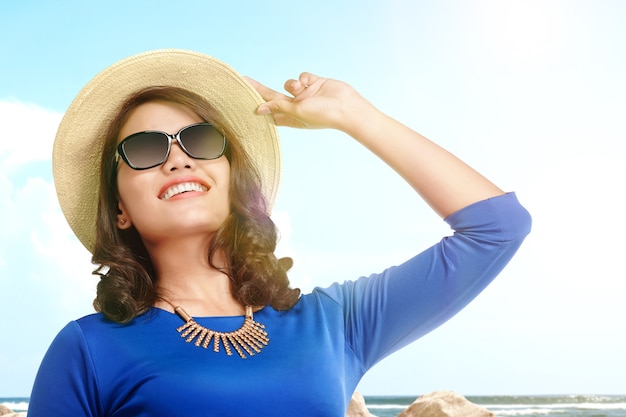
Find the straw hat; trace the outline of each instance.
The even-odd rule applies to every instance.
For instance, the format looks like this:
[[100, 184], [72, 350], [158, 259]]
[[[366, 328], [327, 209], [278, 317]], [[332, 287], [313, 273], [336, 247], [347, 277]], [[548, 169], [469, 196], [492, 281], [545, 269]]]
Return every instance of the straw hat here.
[[99, 184], [99, 168], [105, 130], [124, 101], [135, 92], [151, 86], [174, 86], [194, 92], [208, 101], [223, 117], [225, 126], [235, 135], [256, 165], [261, 177], [264, 193], [271, 208], [275, 200], [280, 178], [280, 154], [278, 133], [272, 117], [256, 115], [255, 110], [264, 100], [250, 84], [228, 65], [207, 55], [184, 50], [166, 49], [147, 52], [132, 56], [116, 63], [99, 73], [80, 91], [67, 110], [58, 129], [53, 149], [52, 163], [54, 180], [61, 208], [74, 233], [89, 251], [94, 250]]

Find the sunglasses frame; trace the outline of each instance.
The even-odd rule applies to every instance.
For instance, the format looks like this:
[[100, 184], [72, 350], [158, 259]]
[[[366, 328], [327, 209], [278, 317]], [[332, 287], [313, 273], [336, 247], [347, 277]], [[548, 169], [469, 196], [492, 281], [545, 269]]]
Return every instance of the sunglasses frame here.
[[[216, 159], [222, 156], [226, 150], [227, 142], [225, 135], [220, 132], [215, 126], [207, 122], [202, 122], [189, 125], [182, 128], [175, 134], [169, 134], [163, 131], [151, 130], [133, 133], [122, 140], [116, 147], [115, 160], [115, 164], [117, 168], [120, 156], [130, 168], [134, 170], [145, 170], [159, 166], [166, 162], [170, 154], [173, 140], [176, 140], [179, 146], [185, 154], [194, 159], [203, 160], [209, 160]], [[155, 133], [163, 135], [168, 139], [168, 144], [166, 153], [161, 161], [148, 167], [137, 167], [130, 162], [127, 157], [123, 147], [124, 143], [138, 135], [146, 134], [149, 133]], [[184, 145], [180, 137], [181, 133], [188, 129], [192, 128], [198, 126], [210, 126], [222, 135], [222, 147], [220, 152], [216, 156], [209, 158], [198, 157], [190, 153], [190, 152]]]

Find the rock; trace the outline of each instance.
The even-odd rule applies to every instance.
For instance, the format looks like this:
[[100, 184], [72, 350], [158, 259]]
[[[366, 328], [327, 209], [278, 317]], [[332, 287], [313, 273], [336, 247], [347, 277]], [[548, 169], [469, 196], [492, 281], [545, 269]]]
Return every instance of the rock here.
[[17, 417], [23, 415], [19, 413], [14, 413], [12, 410], [5, 406], [1, 404], [0, 405], [0, 416], [5, 417]]
[[346, 417], [376, 417], [367, 410], [365, 403], [363, 396], [359, 392], [355, 391], [352, 396], [347, 410]]
[[434, 391], [436, 392], [422, 395], [407, 408], [396, 417], [492, 417], [496, 415], [485, 408], [470, 402], [464, 397], [451, 391]]

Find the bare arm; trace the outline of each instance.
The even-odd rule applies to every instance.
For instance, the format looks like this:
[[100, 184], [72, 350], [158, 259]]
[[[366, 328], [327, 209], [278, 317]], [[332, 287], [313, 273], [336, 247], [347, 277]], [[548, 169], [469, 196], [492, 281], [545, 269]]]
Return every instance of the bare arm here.
[[455, 156], [418, 133], [381, 112], [348, 85], [340, 81], [322, 78], [309, 73], [302, 73], [298, 80], [287, 80], [285, 88], [292, 96], [283, 95], [250, 79], [252, 84], [267, 102], [259, 107], [258, 114], [272, 114], [278, 125], [306, 128], [333, 128], [344, 131], [369, 149], [384, 161], [404, 178], [440, 216], [445, 217], [462, 208], [481, 200], [503, 194], [503, 191]]

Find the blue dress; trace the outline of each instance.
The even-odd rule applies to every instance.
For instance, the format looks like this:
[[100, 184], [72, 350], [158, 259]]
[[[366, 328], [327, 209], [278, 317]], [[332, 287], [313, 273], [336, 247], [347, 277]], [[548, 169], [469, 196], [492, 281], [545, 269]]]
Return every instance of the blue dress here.
[[[530, 216], [511, 193], [473, 204], [445, 218], [455, 233], [404, 263], [373, 275], [315, 290], [303, 296], [290, 311], [278, 311], [268, 306], [254, 314], [254, 319], [266, 326], [270, 341], [260, 354], [243, 359], [236, 354], [228, 357], [223, 349], [218, 353], [185, 342], [175, 330], [183, 323], [177, 315], [155, 308], [124, 325], [109, 321], [100, 314], [90, 315], [68, 324], [53, 341], [39, 369], [29, 404], [29, 417], [70, 416], [132, 417], [199, 416], [343, 417], [353, 392], [364, 373], [383, 358], [439, 326], [459, 311], [483, 290], [510, 260], [530, 230]], [[243, 316], [194, 318], [199, 324], [217, 331], [232, 331], [242, 326]]]

